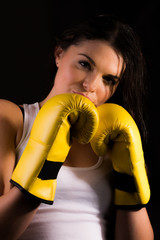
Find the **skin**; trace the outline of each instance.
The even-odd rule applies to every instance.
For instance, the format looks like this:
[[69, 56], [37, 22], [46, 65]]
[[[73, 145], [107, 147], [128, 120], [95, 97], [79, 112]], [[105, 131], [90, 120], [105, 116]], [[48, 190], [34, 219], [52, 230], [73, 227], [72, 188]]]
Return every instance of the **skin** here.
[[[96, 40], [87, 40], [71, 47], [64, 51], [59, 47], [56, 48], [55, 53], [55, 59], [58, 70], [55, 79], [54, 85], [47, 97], [39, 104], [41, 108], [45, 102], [55, 95], [63, 93], [78, 93], [88, 98], [97, 106], [101, 105], [111, 97], [115, 92], [119, 82], [119, 78], [123, 67], [123, 60], [121, 56], [117, 54], [107, 42]], [[39, 203], [28, 198], [21, 193], [16, 187], [12, 187], [9, 182], [15, 165], [15, 149], [21, 138], [23, 129], [23, 118], [19, 107], [12, 103], [4, 100], [0, 100], [0, 191], [1, 195], [0, 200], [0, 233], [4, 240], [10, 239], [11, 240], [17, 239], [24, 231], [29, 224], [32, 218], [37, 210]], [[115, 229], [116, 235], [115, 239], [127, 239], [137, 239], [153, 240], [153, 232], [145, 207], [141, 211], [127, 211], [117, 210], [116, 223]], [[92, 150], [89, 144], [83, 145], [80, 144], [74, 140], [72, 147], [65, 161], [65, 165], [75, 167], [88, 167], [93, 165], [98, 161], [97, 157]], [[139, 221], [143, 218], [143, 222]]]
[[54, 86], [50, 94], [44, 101], [40, 103], [40, 107], [42, 105], [52, 96], [63, 93], [77, 93], [82, 94], [87, 97], [97, 106], [101, 105], [111, 97], [115, 91], [117, 87], [119, 82], [119, 78], [123, 64], [123, 60], [121, 56], [118, 56], [112, 48], [105, 42], [100, 41], [96, 40], [92, 40], [88, 41], [84, 41], [78, 45], [69, 47], [65, 52], [60, 47], [56, 49], [55, 54], [55, 59], [58, 69], [55, 80]]

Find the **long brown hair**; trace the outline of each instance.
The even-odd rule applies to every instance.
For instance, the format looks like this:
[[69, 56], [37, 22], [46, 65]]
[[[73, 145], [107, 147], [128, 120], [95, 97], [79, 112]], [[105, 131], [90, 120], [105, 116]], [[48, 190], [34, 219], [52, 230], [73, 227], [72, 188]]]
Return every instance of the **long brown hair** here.
[[[145, 76], [145, 62], [138, 39], [135, 33], [131, 27], [127, 23], [120, 20], [114, 16], [108, 15], [102, 15], [98, 16], [95, 16], [81, 23], [74, 25], [67, 29], [58, 36], [55, 40], [55, 46], [59, 46], [65, 51], [69, 46], [74, 45], [83, 40], [93, 40], [97, 39], [106, 41], [114, 48], [117, 53], [122, 55], [125, 64], [125, 68], [121, 75], [120, 83], [114, 95], [109, 101], [114, 102], [123, 106], [132, 116], [135, 120], [140, 130], [143, 139], [146, 139], [147, 133], [146, 127], [144, 119], [144, 99], [146, 91]], [[52, 61], [52, 72], [54, 68]]]

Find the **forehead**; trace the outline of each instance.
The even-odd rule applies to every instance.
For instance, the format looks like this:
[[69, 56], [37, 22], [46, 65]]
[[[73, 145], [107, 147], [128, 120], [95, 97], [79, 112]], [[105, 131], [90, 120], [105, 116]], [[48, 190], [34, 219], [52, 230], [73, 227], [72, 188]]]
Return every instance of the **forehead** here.
[[119, 76], [123, 67], [123, 61], [124, 63], [122, 56], [115, 51], [107, 42], [108, 41], [98, 40], [85, 40], [80, 42], [76, 45], [72, 45], [70, 48], [70, 51], [72, 51], [76, 54], [78, 55], [81, 53], [87, 55], [91, 58], [92, 58], [98, 68], [104, 72], [108, 69], [112, 72], [112, 74]]

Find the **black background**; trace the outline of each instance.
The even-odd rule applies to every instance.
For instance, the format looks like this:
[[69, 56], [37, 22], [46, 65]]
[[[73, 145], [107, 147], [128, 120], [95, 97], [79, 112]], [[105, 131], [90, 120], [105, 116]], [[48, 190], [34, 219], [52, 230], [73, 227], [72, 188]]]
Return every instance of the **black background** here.
[[42, 100], [47, 94], [50, 86], [48, 68], [48, 54], [52, 36], [57, 32], [61, 31], [72, 23], [85, 18], [90, 15], [105, 13], [114, 13], [124, 18], [132, 26], [139, 36], [142, 48], [147, 64], [149, 89], [146, 112], [148, 117], [147, 124], [148, 124], [149, 138], [148, 142], [144, 147], [146, 161], [149, 169], [149, 177], [152, 193], [150, 202], [148, 205], [148, 211], [155, 233], [155, 240], [160, 239], [160, 228], [159, 219], [160, 209], [159, 205], [160, 199], [160, 176], [160, 162], [159, 155], [160, 143], [159, 139], [160, 133], [159, 127], [160, 119], [160, 82], [159, 71], [160, 67], [159, 40], [160, 33], [159, 28], [159, 13], [158, 1], [117, 1], [103, 1], [99, 0], [95, 1], [62, 1], [17, 1], [7, 2], [1, 6], [1, 27], [0, 31], [1, 41], [1, 55], [0, 53], [1, 62], [0, 98], [8, 99], [18, 104], [27, 103], [31, 103]]

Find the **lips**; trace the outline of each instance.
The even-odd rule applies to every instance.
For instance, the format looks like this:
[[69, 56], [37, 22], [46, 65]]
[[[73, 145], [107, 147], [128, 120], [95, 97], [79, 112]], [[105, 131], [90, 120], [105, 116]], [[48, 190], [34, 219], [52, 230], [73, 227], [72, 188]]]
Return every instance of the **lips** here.
[[73, 91], [74, 94], [78, 94], [83, 96], [87, 98], [91, 101], [91, 99], [87, 96], [84, 94], [80, 92]]
[[85, 94], [81, 92], [73, 91], [74, 94], [78, 94], [83, 96], [87, 98], [93, 103], [95, 104], [93, 100], [91, 100], [91, 98], [86, 95]]

